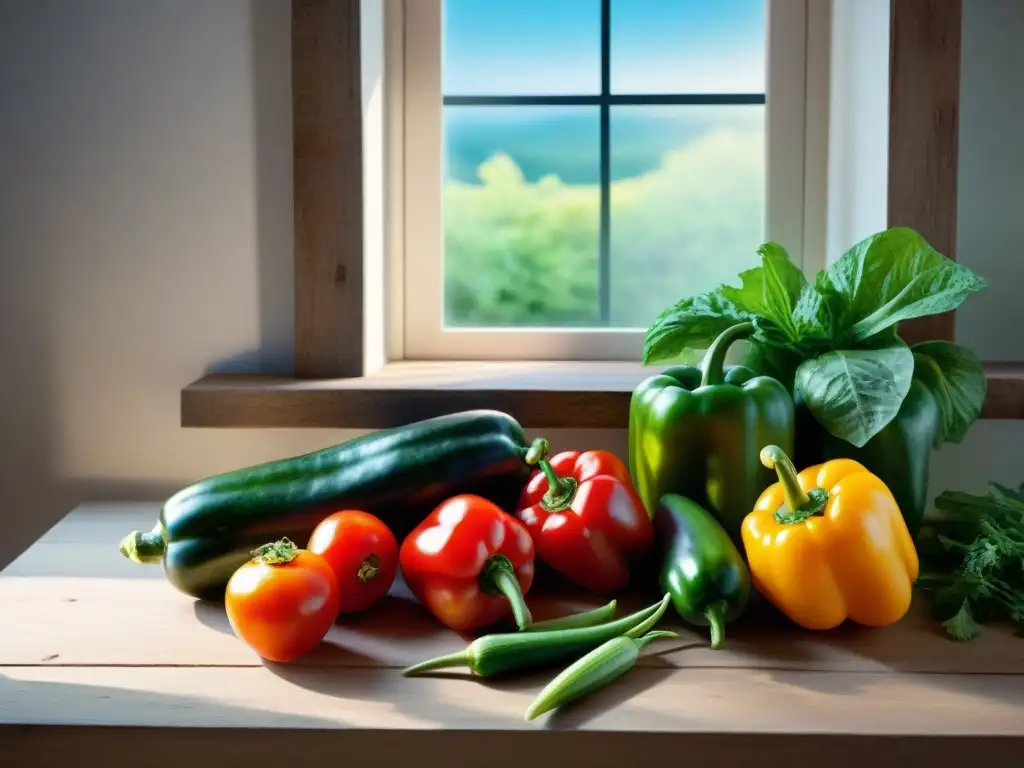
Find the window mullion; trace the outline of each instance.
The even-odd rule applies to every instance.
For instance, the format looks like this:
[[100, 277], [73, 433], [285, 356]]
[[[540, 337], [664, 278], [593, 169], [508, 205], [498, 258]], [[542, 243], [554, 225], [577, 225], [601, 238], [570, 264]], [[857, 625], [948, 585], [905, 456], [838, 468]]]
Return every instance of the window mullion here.
[[610, 15], [611, 0], [602, 0], [601, 7], [601, 92], [600, 115], [600, 203], [598, 284], [599, 292], [600, 322], [606, 326], [610, 324], [610, 131]]

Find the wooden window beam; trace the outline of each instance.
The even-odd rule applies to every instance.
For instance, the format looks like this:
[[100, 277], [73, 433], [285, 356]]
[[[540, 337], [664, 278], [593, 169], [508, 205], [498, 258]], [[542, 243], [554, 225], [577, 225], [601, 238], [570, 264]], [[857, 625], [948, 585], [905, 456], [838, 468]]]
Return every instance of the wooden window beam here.
[[362, 114], [359, 0], [292, 0], [292, 56], [295, 253], [295, 324], [294, 355], [295, 375], [299, 378], [355, 377], [363, 374], [363, 219]]

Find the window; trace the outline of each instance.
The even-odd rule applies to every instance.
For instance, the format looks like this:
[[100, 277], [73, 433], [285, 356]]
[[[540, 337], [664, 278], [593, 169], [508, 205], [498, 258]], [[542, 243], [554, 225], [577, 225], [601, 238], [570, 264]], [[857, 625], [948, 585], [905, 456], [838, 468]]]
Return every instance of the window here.
[[702, 292], [756, 263], [755, 247], [768, 238], [781, 241], [800, 264], [804, 250], [804, 167], [806, 0], [490, 0], [418, 0], [405, 4], [402, 113], [390, 119], [404, 153], [402, 198], [403, 356], [415, 359], [639, 359], [644, 329], [662, 308], [684, 295]]

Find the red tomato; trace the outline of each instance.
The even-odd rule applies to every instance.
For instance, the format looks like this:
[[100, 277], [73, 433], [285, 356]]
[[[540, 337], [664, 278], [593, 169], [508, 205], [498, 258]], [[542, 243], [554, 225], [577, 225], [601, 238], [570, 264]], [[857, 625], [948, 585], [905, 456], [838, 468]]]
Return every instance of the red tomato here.
[[260, 548], [253, 557], [233, 574], [226, 587], [225, 606], [230, 624], [235, 634], [265, 659], [280, 662], [290, 661], [308, 652], [320, 643], [337, 618], [340, 599], [338, 583], [329, 564], [319, 555], [297, 548], [289, 541], [283, 540]]
[[321, 555], [331, 566], [339, 583], [341, 601], [340, 610], [342, 614], [357, 612], [367, 609], [385, 595], [395, 579], [398, 563], [399, 546], [391, 530], [378, 518], [366, 512], [355, 510], [344, 510], [335, 513], [323, 520], [312, 533], [308, 546], [309, 551]]

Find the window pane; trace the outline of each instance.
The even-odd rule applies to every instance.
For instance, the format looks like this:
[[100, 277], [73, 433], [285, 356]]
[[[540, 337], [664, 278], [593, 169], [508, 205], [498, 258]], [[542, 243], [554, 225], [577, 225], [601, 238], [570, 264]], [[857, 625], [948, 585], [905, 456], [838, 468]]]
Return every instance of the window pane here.
[[615, 107], [611, 113], [611, 219], [610, 310], [612, 326], [646, 328], [661, 310], [683, 297], [704, 292], [724, 282], [734, 282], [739, 271], [757, 265], [756, 247], [762, 242], [764, 199], [764, 106], [727, 106]]
[[599, 117], [597, 107], [489, 107], [445, 107], [444, 256], [445, 326], [583, 326], [596, 324], [599, 317], [598, 278], [599, 182]]
[[763, 93], [765, 89], [766, 0], [611, 0], [611, 89], [613, 93]]
[[443, 94], [448, 95], [507, 95], [596, 94], [600, 89], [600, 0], [445, 0], [443, 4]]

